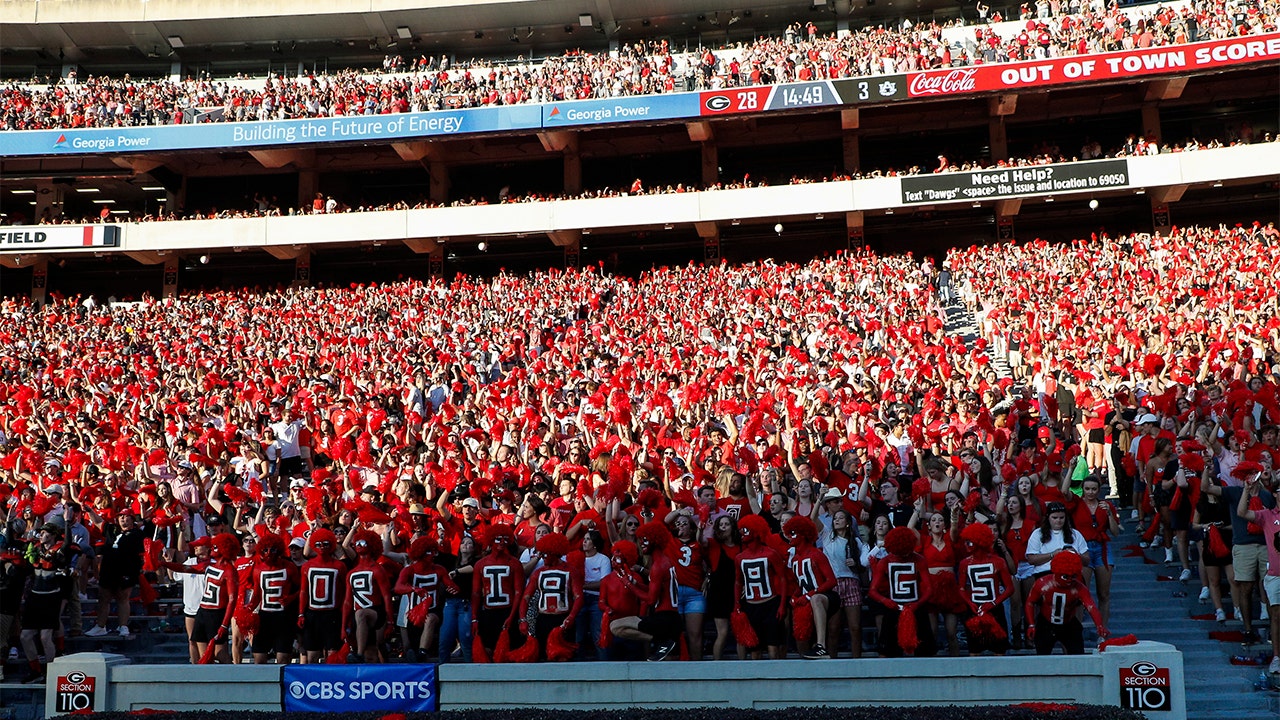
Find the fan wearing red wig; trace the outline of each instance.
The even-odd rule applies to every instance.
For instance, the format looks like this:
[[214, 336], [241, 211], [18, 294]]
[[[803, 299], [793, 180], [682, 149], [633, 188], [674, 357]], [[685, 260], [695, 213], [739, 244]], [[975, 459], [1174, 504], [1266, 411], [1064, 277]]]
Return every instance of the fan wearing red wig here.
[[601, 644], [607, 646], [609, 660], [626, 660], [639, 659], [644, 646], [623, 637], [613, 639], [613, 623], [630, 618], [639, 618], [642, 603], [648, 596], [647, 584], [633, 569], [639, 561], [639, 548], [630, 540], [621, 540], [613, 544], [611, 558], [611, 572], [600, 581], [600, 605], [602, 613], [602, 625]]
[[[423, 536], [414, 540], [409, 547], [408, 556], [411, 562], [402, 569], [393, 588], [394, 594], [402, 596], [401, 615], [396, 623], [407, 630], [408, 636], [404, 658], [409, 662], [425, 661], [436, 656], [432, 652], [438, 630], [442, 621], [443, 600], [442, 591], [454, 596], [461, 594], [458, 586], [449, 578], [447, 569], [435, 562], [439, 545], [433, 537]], [[413, 621], [413, 609], [424, 602], [427, 608], [423, 622], [419, 625]]]
[[1014, 585], [1007, 561], [993, 552], [995, 537], [991, 527], [981, 523], [974, 523], [965, 527], [961, 534], [961, 539], [968, 554], [960, 563], [959, 570], [962, 597], [974, 617], [965, 622], [968, 629], [968, 648], [970, 655], [980, 655], [986, 650], [1002, 656], [1008, 650], [1008, 625], [1002, 604], [1013, 594]]
[[1109, 633], [1088, 589], [1081, 580], [1083, 563], [1079, 555], [1068, 548], [1057, 552], [1052, 559], [1050, 574], [1038, 579], [1027, 597], [1025, 609], [1026, 617], [1035, 618], [1035, 622], [1028, 629], [1039, 655], [1050, 655], [1055, 645], [1061, 642], [1065, 653], [1071, 655], [1084, 654], [1083, 637], [1083, 626], [1076, 616], [1077, 611], [1082, 605], [1090, 615], [1100, 636], [1106, 638]]
[[678, 581], [675, 567], [667, 552], [676, 543], [662, 520], [653, 520], [644, 524], [637, 532], [640, 552], [650, 557], [649, 582], [640, 603], [641, 612], [647, 612], [645, 617], [629, 616], [614, 620], [610, 625], [610, 631], [619, 638], [650, 643], [652, 650], [649, 661], [661, 661], [667, 659], [677, 648], [684, 629], [683, 621], [679, 613]]
[[[205, 589], [196, 616], [191, 638], [196, 644], [202, 660], [208, 656], [209, 645], [221, 645], [227, 637], [238, 594], [238, 587], [235, 564], [239, 544], [235, 536], [229, 533], [222, 533], [213, 537], [209, 562], [192, 565], [184, 565], [173, 562], [165, 562], [163, 566], [172, 572], [204, 573], [206, 577]], [[218, 661], [225, 663], [231, 659], [224, 645], [217, 650]]]
[[739, 530], [743, 546], [736, 559], [735, 590], [739, 610], [744, 613], [759, 642], [749, 649], [754, 660], [761, 657], [761, 646], [766, 647], [771, 659], [782, 659], [786, 642], [784, 621], [787, 609], [782, 600], [788, 594], [788, 582], [784, 558], [766, 543], [770, 531], [765, 519], [755, 514], [747, 516], [740, 521]]
[[543, 556], [543, 565], [532, 572], [517, 607], [521, 609], [529, 608], [531, 602], [536, 600], [536, 620], [528, 629], [531, 638], [535, 638], [545, 656], [548, 639], [555, 628], [561, 628], [562, 635], [569, 633], [583, 602], [583, 577], [580, 570], [574, 571], [564, 559], [570, 548], [569, 542], [562, 533], [553, 532], [545, 535], [536, 542], [536, 550]]
[[393, 613], [391, 583], [386, 572], [380, 563], [383, 543], [377, 534], [367, 530], [360, 530], [355, 533], [352, 545], [358, 560], [356, 564], [348, 573], [343, 609], [343, 616], [349, 641], [354, 650], [348, 657], [348, 662], [378, 661], [381, 653], [377, 631], [385, 627], [388, 634], [393, 626], [388, 623]]
[[500, 635], [515, 620], [517, 611], [516, 593], [524, 586], [524, 573], [520, 562], [510, 553], [516, 541], [512, 526], [505, 524], [496, 524], [489, 527], [486, 538], [489, 546], [489, 553], [474, 566], [474, 574], [478, 581], [473, 583], [472, 598], [472, 635], [480, 638], [487, 653], [492, 657]]
[[[870, 592], [870, 598], [885, 607], [880, 634], [881, 641], [880, 655], [887, 657], [901, 657], [904, 653], [919, 656], [936, 655], [936, 641], [928, 629], [927, 617], [921, 608], [929, 597], [932, 586], [924, 558], [916, 550], [918, 543], [916, 533], [909, 528], [899, 527], [891, 530], [885, 537], [884, 547], [889, 555], [875, 565]], [[914, 628], [914, 632], [899, 632], [899, 625], [904, 625], [906, 630]]]
[[253, 568], [245, 598], [245, 606], [258, 613], [258, 629], [253, 635], [252, 646], [254, 664], [265, 664], [273, 652], [279, 665], [288, 664], [292, 657], [297, 631], [299, 584], [299, 574], [297, 566], [289, 560], [284, 542], [280, 536], [273, 533], [265, 535], [256, 548], [257, 561]]
[[318, 528], [311, 533], [310, 542], [317, 555], [303, 565], [301, 573], [300, 604], [301, 613], [298, 620], [302, 633], [301, 641], [306, 663], [318, 663], [322, 655], [339, 649], [342, 641], [342, 611], [347, 570], [346, 564], [334, 558], [337, 542], [335, 534], [326, 528]]
[[[786, 521], [782, 532], [792, 546], [787, 563], [797, 581], [793, 587], [796, 592], [793, 602], [802, 602], [808, 604], [812, 610], [812, 629], [794, 629], [797, 638], [812, 636], [816, 641], [810, 648], [808, 642], [798, 642], [802, 656], [808, 659], [830, 659], [826, 649], [829, 613], [840, 610], [841, 605], [839, 595], [835, 592], [836, 580], [826, 554], [815, 546], [818, 533], [817, 527], [810, 518], [798, 515]], [[795, 613], [792, 620], [793, 625], [801, 622], [803, 613]]]

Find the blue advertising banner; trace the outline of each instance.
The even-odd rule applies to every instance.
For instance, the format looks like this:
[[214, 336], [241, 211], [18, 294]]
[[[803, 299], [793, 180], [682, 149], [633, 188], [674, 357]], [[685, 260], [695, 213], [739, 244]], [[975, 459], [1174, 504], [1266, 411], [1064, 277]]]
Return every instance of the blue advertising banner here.
[[436, 664], [400, 664], [338, 665], [285, 665], [282, 672], [282, 705], [285, 712], [301, 711], [318, 712], [434, 712], [438, 707], [438, 681]]
[[673, 94], [621, 97], [612, 99], [569, 101], [542, 105], [542, 126], [547, 129], [563, 126], [593, 124], [608, 124], [696, 117], [700, 115], [701, 107], [698, 92]]
[[541, 109], [535, 104], [427, 112], [254, 122], [215, 123], [121, 128], [45, 130], [0, 132], [0, 156], [48, 156], [100, 153], [158, 152], [180, 150], [221, 149], [231, 150], [333, 142], [390, 141], [429, 137], [539, 128], [542, 122]]

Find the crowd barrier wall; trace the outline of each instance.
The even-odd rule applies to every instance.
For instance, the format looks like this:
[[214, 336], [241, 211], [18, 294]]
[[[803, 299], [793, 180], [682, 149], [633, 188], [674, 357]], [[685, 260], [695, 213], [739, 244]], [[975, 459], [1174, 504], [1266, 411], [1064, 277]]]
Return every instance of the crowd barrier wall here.
[[596, 229], [659, 227], [668, 224], [759, 222], [858, 211], [874, 211], [905, 206], [925, 207], [993, 200], [1003, 197], [1085, 194], [1095, 198], [1126, 191], [1231, 180], [1258, 180], [1280, 178], [1280, 142], [1123, 159], [1009, 169], [1010, 173], [1050, 168], [1058, 176], [1090, 176], [1090, 167], [1127, 167], [1125, 181], [1107, 186], [1003, 195], [998, 192], [978, 198], [959, 195], [950, 200], [908, 200], [903, 188], [929, 184], [992, 189], [971, 178], [972, 173], [956, 173], [655, 195], [335, 214], [158, 222], [121, 223], [114, 248], [79, 241], [87, 226], [37, 226], [5, 228], [0, 235], [0, 253], [38, 254], [42, 252], [175, 251], [441, 238], [458, 239]]
[[[1082, 656], [1046, 656], [808, 661], [799, 660], [687, 663], [584, 663], [512, 665], [444, 665], [439, 667], [439, 709], [542, 707], [570, 709], [707, 706], [764, 709], [801, 706], [916, 705], [1007, 705], [1028, 702], [1083, 703], [1137, 707], [1151, 720], [1183, 720], [1186, 715], [1182, 655], [1173, 646], [1151, 641]], [[130, 665], [122, 656], [86, 653], [59, 658], [50, 666], [46, 708], [50, 717], [61, 707], [125, 711], [145, 709], [195, 710], [208, 708], [279, 711], [282, 707], [280, 666], [226, 666]], [[81, 697], [58, 699], [59, 682], [77, 672]]]

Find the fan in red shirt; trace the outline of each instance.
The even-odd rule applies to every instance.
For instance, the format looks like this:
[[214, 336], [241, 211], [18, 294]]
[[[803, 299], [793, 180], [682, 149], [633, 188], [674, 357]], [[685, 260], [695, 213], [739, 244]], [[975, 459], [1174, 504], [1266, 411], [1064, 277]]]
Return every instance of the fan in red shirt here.
[[[191, 565], [167, 562], [163, 565], [172, 572], [205, 573], [206, 583], [191, 636], [203, 660], [209, 644], [221, 645], [226, 639], [234, 610], [238, 587], [234, 562], [237, 552], [237, 541], [235, 535], [223, 533], [213, 537], [210, 562]], [[219, 648], [217, 654], [219, 661], [225, 663], [231, 659], [225, 648]]]
[[965, 527], [961, 534], [961, 539], [969, 555], [959, 562], [962, 596], [974, 617], [965, 622], [968, 629], [968, 647], [970, 655], [980, 655], [987, 650], [1002, 656], [1008, 649], [1008, 624], [1002, 604], [1013, 594], [1014, 585], [1008, 565], [1005, 559], [994, 554], [995, 534], [988, 525], [975, 523]]
[[257, 629], [251, 640], [254, 664], [265, 664], [271, 653], [275, 654], [277, 663], [283, 665], [291, 661], [296, 633], [299, 589], [299, 570], [289, 559], [284, 542], [278, 535], [268, 533], [257, 545], [257, 557], [245, 595], [247, 608], [258, 611]]
[[1029, 628], [1029, 634], [1034, 641], [1038, 655], [1049, 655], [1060, 641], [1066, 654], [1075, 655], [1084, 654], [1082, 623], [1076, 617], [1077, 610], [1082, 605], [1090, 615], [1100, 636], [1106, 638], [1109, 633], [1088, 589], [1080, 579], [1083, 564], [1079, 555], [1069, 550], [1056, 553], [1051, 562], [1051, 573], [1037, 580], [1026, 600], [1025, 612], [1027, 617], [1034, 617], [1035, 621]]
[[753, 658], [760, 659], [762, 646], [767, 647], [770, 659], [782, 659], [785, 646], [785, 625], [786, 608], [782, 599], [787, 595], [788, 583], [784, 558], [766, 543], [770, 533], [767, 522], [759, 515], [748, 515], [738, 524], [743, 546], [736, 559], [735, 592], [739, 608], [746, 616], [758, 639], [758, 644], [750, 649]]
[[699, 534], [696, 516], [693, 507], [671, 512], [668, 516], [674, 529], [675, 540], [671, 545], [670, 554], [674, 561], [679, 601], [678, 609], [684, 619], [685, 633], [691, 659], [698, 660], [702, 659], [703, 627], [707, 604], [704, 592], [709, 577]]
[[543, 555], [543, 565], [532, 572], [517, 606], [522, 609], [529, 608], [529, 603], [536, 600], [536, 607], [531, 609], [537, 618], [527, 629], [530, 638], [538, 641], [541, 652], [545, 655], [547, 642], [552, 630], [558, 627], [567, 634], [581, 608], [583, 597], [583, 577], [580, 567], [576, 572], [566, 563], [565, 556], [570, 550], [569, 541], [561, 533], [551, 532], [536, 541], [536, 550]]
[[385, 627], [388, 635], [393, 626], [388, 622], [392, 615], [392, 600], [391, 583], [380, 562], [382, 543], [377, 534], [366, 530], [356, 532], [352, 546], [359, 560], [347, 575], [347, 585], [343, 608], [343, 617], [347, 627], [348, 638], [354, 650], [347, 662], [354, 663], [377, 660], [381, 653], [377, 631]]
[[[409, 547], [408, 556], [411, 562], [401, 570], [393, 590], [394, 594], [403, 596], [404, 617], [401, 626], [407, 629], [409, 640], [405, 655], [407, 661], [414, 662], [421, 656], [425, 657], [435, 640], [436, 633], [442, 621], [443, 600], [440, 595], [442, 589], [453, 597], [460, 594], [459, 588], [448, 576], [448, 571], [436, 562], [438, 544], [434, 538], [423, 536], [414, 540]], [[409, 618], [411, 610], [421, 603], [427, 603], [427, 613], [422, 625], [415, 625]]]
[[300, 604], [301, 613], [298, 620], [302, 633], [301, 643], [306, 663], [318, 663], [322, 654], [340, 649], [342, 634], [342, 622], [343, 592], [346, 585], [347, 566], [333, 557], [337, 543], [335, 534], [326, 528], [318, 528], [310, 535], [310, 542], [317, 555], [303, 565], [301, 573]]
[[[801, 648], [801, 654], [807, 659], [828, 659], [829, 655], [825, 647], [827, 640], [827, 622], [830, 612], [841, 607], [839, 595], [835, 591], [836, 580], [826, 554], [815, 546], [818, 535], [817, 527], [808, 517], [796, 516], [787, 521], [783, 528], [783, 534], [790, 543], [788, 566], [792, 571], [796, 581], [794, 588], [796, 595], [793, 601], [807, 603], [812, 609], [813, 636], [816, 641], [810, 648]], [[794, 614], [793, 625], [802, 621], [801, 614]], [[797, 638], [801, 636], [801, 629], [796, 629]]]
[[517, 613], [516, 594], [524, 584], [523, 569], [517, 558], [512, 556], [511, 549], [515, 544], [515, 535], [510, 525], [500, 524], [491, 526], [486, 534], [490, 552], [473, 567], [477, 582], [473, 582], [472, 602], [473, 636], [479, 636], [484, 647], [491, 656], [505, 627], [509, 628]]
[[[684, 626], [678, 610], [679, 604], [677, 570], [668, 554], [675, 542], [665, 524], [660, 521], [651, 521], [642, 526], [637, 533], [640, 551], [650, 556], [649, 581], [640, 600], [640, 611], [646, 614], [643, 618], [636, 616], [623, 617], [610, 623], [610, 631], [619, 638], [652, 643], [653, 652], [648, 658], [652, 661], [666, 660], [677, 648]], [[626, 578], [618, 578], [624, 582], [628, 582]]]
[[[880, 635], [881, 641], [880, 654], [885, 657], [899, 657], [905, 653], [919, 656], [931, 656], [936, 654], [936, 641], [928, 629], [927, 615], [921, 610], [931, 591], [930, 577], [923, 556], [916, 552], [918, 542], [915, 532], [909, 528], [902, 527], [891, 530], [885, 538], [884, 546], [890, 555], [874, 566], [870, 597], [888, 610], [883, 617]], [[900, 633], [898, 629], [900, 624], [915, 628], [915, 633]]]

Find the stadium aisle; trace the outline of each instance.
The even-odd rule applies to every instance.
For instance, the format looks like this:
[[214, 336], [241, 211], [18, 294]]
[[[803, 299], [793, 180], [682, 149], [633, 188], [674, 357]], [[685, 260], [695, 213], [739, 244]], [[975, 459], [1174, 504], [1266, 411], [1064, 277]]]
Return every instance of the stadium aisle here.
[[[1171, 643], [1183, 652], [1189, 720], [1260, 720], [1280, 717], [1280, 692], [1254, 690], [1270, 656], [1270, 645], [1257, 643], [1246, 650], [1235, 637], [1241, 629], [1241, 623], [1232, 621], [1220, 625], [1213, 620], [1212, 605], [1198, 603], [1200, 584], [1194, 579], [1186, 585], [1177, 581], [1177, 567], [1164, 565], [1162, 549], [1143, 550], [1138, 547], [1140, 537], [1126, 520], [1123, 534], [1110, 543], [1116, 568], [1113, 574], [1110, 627], [1117, 636], [1133, 632], [1139, 639]], [[1233, 656], [1266, 654], [1262, 666], [1241, 666], [1230, 664]], [[1211, 638], [1210, 632], [1230, 633], [1226, 642]], [[1194, 619], [1208, 614], [1208, 619]]]
[[[975, 340], [979, 337], [979, 328], [976, 316], [961, 300], [958, 292], [953, 292], [949, 302], [942, 304], [946, 334], [959, 336], [965, 343], [967, 348], [972, 348]], [[991, 353], [991, 368], [995, 370], [1000, 378], [1010, 377], [1012, 373], [1005, 359]]]

